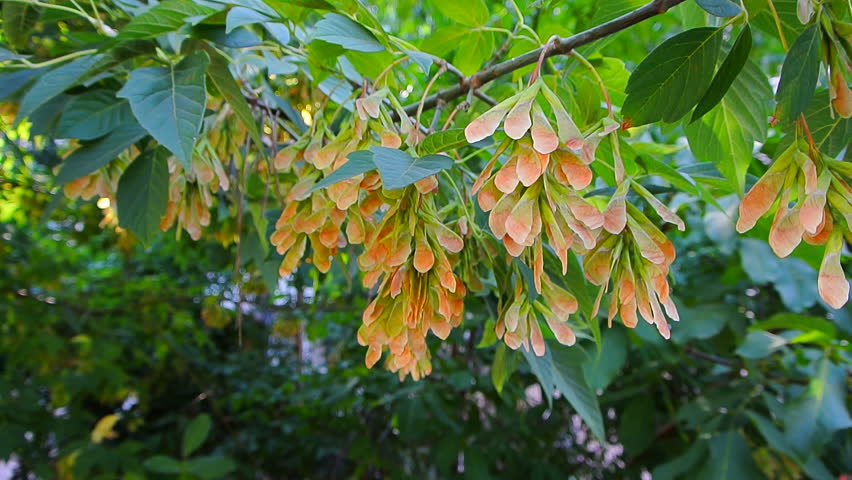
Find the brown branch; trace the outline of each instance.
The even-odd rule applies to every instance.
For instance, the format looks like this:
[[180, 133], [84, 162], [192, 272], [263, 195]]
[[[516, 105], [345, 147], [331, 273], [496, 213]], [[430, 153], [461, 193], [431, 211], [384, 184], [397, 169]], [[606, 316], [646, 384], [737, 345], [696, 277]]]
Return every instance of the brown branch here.
[[[681, 3], [686, 0], [654, 0], [649, 3], [622, 16], [569, 37], [555, 37], [551, 46], [543, 57], [548, 58], [553, 56], [569, 54], [574, 49], [618, 32], [660, 14]], [[486, 68], [468, 77], [461, 79], [458, 84], [436, 93], [426, 98], [423, 103], [425, 109], [435, 108], [439, 99], [447, 102], [460, 97], [466, 95], [471, 88], [477, 89], [488, 82], [526, 66], [536, 63], [542, 53], [544, 47], [540, 47], [508, 60]], [[420, 102], [405, 107], [405, 112], [410, 115], [416, 112]]]

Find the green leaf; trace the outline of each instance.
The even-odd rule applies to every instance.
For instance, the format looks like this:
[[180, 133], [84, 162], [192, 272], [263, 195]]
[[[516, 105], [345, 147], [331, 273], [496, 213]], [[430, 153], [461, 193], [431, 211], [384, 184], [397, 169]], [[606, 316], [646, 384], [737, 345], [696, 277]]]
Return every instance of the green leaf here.
[[384, 188], [391, 190], [403, 188], [431, 175], [452, 167], [454, 162], [451, 158], [443, 155], [429, 155], [415, 159], [403, 151], [385, 147], [374, 146], [369, 149], [373, 154], [373, 160], [382, 178]]
[[804, 332], [815, 331], [821, 332], [830, 338], [836, 338], [837, 335], [836, 328], [833, 323], [823, 318], [812, 316], [786, 312], [776, 314], [766, 320], [755, 323], [749, 327], [749, 331], [784, 329], [795, 330], [799, 330]]
[[327, 187], [331, 185], [348, 179], [360, 174], [376, 169], [376, 165], [373, 160], [374, 154], [369, 151], [356, 151], [347, 155], [348, 161], [320, 181], [311, 188], [311, 192]]
[[[852, 118], [843, 118], [832, 110], [828, 89], [822, 89], [816, 92], [810, 106], [805, 113], [807, 124], [816, 145], [822, 153], [835, 157], [841, 153], [852, 141]], [[792, 139], [795, 133], [795, 123], [790, 123], [785, 126], [784, 132]]]
[[82, 177], [94, 172], [114, 159], [123, 151], [148, 134], [137, 122], [133, 121], [119, 126], [106, 136], [94, 142], [86, 144], [73, 151], [65, 160], [55, 180], [57, 184], [63, 184]]
[[698, 441], [693, 443], [683, 454], [669, 461], [654, 468], [652, 472], [652, 478], [655, 480], [673, 480], [680, 477], [684, 474], [694, 470], [694, 467], [707, 455], [707, 444], [703, 441]]
[[209, 456], [190, 460], [186, 462], [186, 467], [188, 472], [203, 479], [215, 479], [224, 477], [237, 469], [237, 464], [228, 458], [221, 456]]
[[555, 342], [549, 342], [544, 356], [539, 357], [524, 349], [520, 349], [542, 385], [542, 389], [549, 398], [554, 387], [561, 393], [577, 412], [596, 437], [601, 441], [605, 441], [603, 422], [597, 398], [594, 392], [587, 383], [583, 373], [582, 364], [585, 359], [585, 355], [582, 349], [577, 346], [568, 348]]
[[235, 7], [230, 9], [226, 17], [226, 33], [229, 33], [236, 28], [247, 25], [266, 22], [272, 19], [264, 14], [252, 9], [243, 7]]
[[168, 153], [159, 147], [140, 154], [128, 167], [122, 174], [118, 184], [116, 197], [119, 225], [131, 231], [145, 244], [149, 244], [150, 240], [159, 232], [159, 225], [161, 217], [165, 214], [168, 201], [169, 176], [167, 160]]
[[658, 121], [673, 122], [684, 116], [701, 98], [709, 87], [720, 48], [723, 29], [704, 27], [685, 31], [665, 41], [651, 52], [639, 65], [630, 77], [626, 89], [627, 96], [623, 108], [623, 113], [626, 122], [633, 126], [637, 126]]
[[202, 17], [214, 14], [215, 10], [195, 1], [187, 0], [165, 0], [131, 20], [119, 33], [119, 39], [138, 39], [151, 38], [177, 30], [186, 23], [188, 17]]
[[209, 57], [205, 51], [197, 51], [185, 57], [179, 64], [166, 67], [146, 67], [132, 71], [127, 82], [118, 93], [117, 97], [128, 99], [134, 115], [141, 125], [161, 144], [173, 152], [182, 163], [187, 171], [191, 170], [191, 163], [195, 140], [201, 127], [207, 98], [204, 74], [209, 62]]
[[491, 368], [491, 376], [492, 382], [498, 394], [502, 393], [503, 386], [516, 368], [516, 352], [511, 350], [502, 341], [497, 346], [494, 359]]
[[672, 326], [672, 340], [677, 343], [682, 344], [692, 339], [708, 339], [719, 333], [729, 321], [740, 316], [733, 307], [727, 304], [719, 303], [698, 304], [694, 307], [680, 307], [681, 321]]
[[[766, 0], [744, 0], [743, 4], [748, 13], [748, 20], [749, 24], [776, 38], [779, 38], [778, 28], [773, 14]], [[797, 6], [798, 0], [773, 0], [773, 4], [786, 39], [791, 42], [804, 30], [805, 26], [799, 21], [797, 13]]]
[[265, 154], [259, 128], [246, 99], [242, 93], [239, 86], [230, 71], [228, 61], [220, 54], [212, 50], [207, 50], [210, 55], [210, 63], [207, 69], [207, 73], [210, 79], [234, 111], [235, 115], [246, 128], [252, 140], [257, 148]]
[[21, 99], [15, 123], [17, 124], [49, 100], [64, 92], [79, 82], [90, 70], [96, 64], [102, 59], [104, 55], [94, 55], [80, 58], [65, 64], [39, 76], [32, 86]]
[[15, 48], [22, 48], [26, 46], [30, 38], [30, 33], [40, 17], [43, 10], [41, 7], [25, 3], [5, 1], [2, 6], [3, 33], [6, 41]]
[[820, 55], [821, 45], [819, 24], [815, 23], [805, 29], [792, 45], [789, 50], [783, 64], [776, 97], [778, 104], [778, 116], [790, 122], [794, 120], [809, 107], [815, 91], [819, 74]]
[[466, 146], [468, 143], [465, 137], [463, 128], [455, 128], [433, 133], [427, 136], [421, 143], [418, 149], [419, 153], [423, 155], [440, 153]]
[[58, 138], [74, 138], [82, 140], [92, 140], [103, 136], [111, 132], [120, 125], [134, 121], [130, 107], [127, 101], [117, 99], [114, 91], [102, 90], [93, 90], [74, 97], [66, 104], [58, 123], [55, 135]]
[[631, 457], [635, 457], [645, 451], [654, 441], [656, 437], [651, 433], [656, 431], [656, 410], [652, 398], [647, 395], [643, 395], [630, 402], [621, 413], [618, 428], [618, 440], [624, 447], [625, 453]]
[[700, 118], [718, 104], [725, 95], [747, 62], [752, 45], [752, 37], [750, 28], [747, 24], [741, 32], [733, 46], [713, 79], [709, 88], [696, 107], [690, 121], [693, 122]]
[[149, 470], [157, 473], [170, 474], [178, 474], [182, 473], [182, 466], [181, 462], [171, 457], [161, 455], [157, 455], [146, 460], [143, 464], [144, 467]]
[[182, 455], [186, 457], [192, 454], [206, 439], [211, 428], [211, 420], [208, 414], [202, 414], [195, 417], [187, 426], [184, 432], [182, 440]]
[[621, 370], [627, 358], [628, 341], [624, 329], [614, 328], [603, 331], [601, 347], [592, 352], [587, 352], [587, 358], [583, 365], [584, 375], [592, 389], [599, 390], [604, 390]]
[[766, 357], [776, 350], [787, 344], [787, 342], [784, 338], [765, 331], [750, 331], [744, 342], [736, 349], [735, 353], [745, 358], [752, 359], [758, 359]]
[[462, 37], [457, 45], [461, 45], [457, 50], [454, 59], [454, 64], [466, 75], [470, 75], [479, 70], [486, 61], [490, 58], [495, 48], [494, 32], [484, 31], [472, 30]]
[[852, 420], [846, 408], [846, 375], [844, 368], [833, 365], [825, 356], [817, 361], [814, 373], [807, 388], [802, 395], [786, 405], [784, 418], [785, 428], [785, 438], [790, 446], [803, 457], [815, 450], [820, 438], [839, 430], [852, 427]]
[[472, 27], [477, 27], [485, 25], [490, 17], [488, 8], [483, 0], [470, 0], [462, 2], [455, 0], [436, 0], [434, 4], [442, 15], [464, 25]]
[[329, 13], [315, 25], [315, 38], [332, 44], [339, 45], [346, 49], [361, 52], [379, 52], [385, 49], [383, 45], [377, 40], [373, 34], [360, 24], [342, 15], [335, 13]]
[[735, 431], [727, 431], [719, 434], [709, 441], [710, 455], [704, 468], [697, 473], [698, 478], [710, 480], [723, 479], [760, 479], [765, 477], [755, 463], [751, 455], [753, 450], [739, 433]]
[[767, 133], [767, 105], [773, 94], [765, 75], [753, 63], [747, 63], [719, 104], [697, 121], [684, 127], [691, 151], [701, 161], [714, 163], [729, 182], [735, 184], [739, 193], [744, 192], [746, 172], [753, 157], [754, 142], [765, 140]]
[[728, 0], [696, 0], [697, 3], [706, 11], [711, 14], [720, 17], [731, 17], [736, 15], [740, 12], [740, 8], [735, 4]]

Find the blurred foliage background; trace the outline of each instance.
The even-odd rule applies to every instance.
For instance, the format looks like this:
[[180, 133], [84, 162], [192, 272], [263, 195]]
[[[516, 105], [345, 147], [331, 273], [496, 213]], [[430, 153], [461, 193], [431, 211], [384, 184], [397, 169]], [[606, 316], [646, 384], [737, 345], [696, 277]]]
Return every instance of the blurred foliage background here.
[[[66, 145], [24, 123], [13, 129], [14, 108], [0, 105], [0, 457], [10, 478], [103, 479], [489, 478], [830, 479], [852, 471], [852, 418], [848, 415], [852, 311], [829, 309], [819, 298], [815, 282], [820, 253], [803, 246], [791, 259], [777, 259], [765, 241], [767, 227], [741, 238], [734, 230], [737, 195], [721, 195], [715, 207], [681, 192], [666, 198], [687, 221], [686, 233], [666, 229], [679, 254], [672, 272], [682, 319], [667, 342], [642, 321], [636, 329], [604, 328], [600, 350], [588, 338], [551, 356], [560, 388], [544, 388], [524, 355], [495, 342], [493, 331], [496, 300], [489, 294], [467, 296], [464, 324], [443, 343], [430, 336], [434, 373], [417, 383], [379, 369], [367, 370], [355, 335], [370, 294], [359, 286], [348, 252], [324, 275], [304, 263], [291, 277], [279, 280], [246, 241], [239, 256], [236, 244], [209, 236], [193, 242], [166, 232], [145, 246], [115, 225], [110, 199], [68, 200], [54, 183], [53, 172]], [[382, 1], [376, 16], [427, 51], [450, 58], [468, 74], [502, 46], [495, 32], [462, 30], [441, 12], [413, 0]], [[607, 58], [593, 58], [614, 85], [625, 85], [629, 70], [668, 32], [706, 24], [705, 14], [690, 1], [665, 16], [589, 46], [588, 55], [605, 48]], [[645, 2], [535, 2], [519, 2], [535, 14], [534, 27], [542, 38], [581, 31]], [[680, 127], [652, 126], [631, 142], [630, 156], [649, 155], [675, 166], [694, 165]], [[759, 1], [746, 0], [754, 20], [761, 69], [777, 73], [783, 56], [773, 21]], [[43, 18], [30, 40], [30, 50], [48, 56], [64, 52], [70, 42], [53, 42], [58, 37], [86, 38], [82, 27], [60, 16]], [[605, 438], [596, 438], [563, 395], [581, 383], [594, 391], [601, 409]], [[314, 93], [298, 84], [266, 86], [308, 119]], [[30, 78], [17, 72], [0, 82], [0, 101], [10, 99]], [[724, 191], [720, 174], [692, 169], [707, 190]], [[490, 48], [465, 52], [453, 32], [480, 37]], [[233, 230], [231, 205], [213, 215], [213, 231]], [[597, 87], [582, 71], [571, 79], [578, 99]], [[381, 71], [391, 59], [363, 56], [363, 67]], [[508, 57], [534, 48], [517, 41], [506, 46]], [[265, 185], [249, 182], [248, 198], [260, 199]], [[795, 1], [775, 0], [782, 13], [795, 12]], [[760, 156], [773, 155], [778, 139], [761, 146]], [[497, 83], [487, 93], [499, 98], [510, 86]], [[749, 183], [766, 168], [753, 161]]]

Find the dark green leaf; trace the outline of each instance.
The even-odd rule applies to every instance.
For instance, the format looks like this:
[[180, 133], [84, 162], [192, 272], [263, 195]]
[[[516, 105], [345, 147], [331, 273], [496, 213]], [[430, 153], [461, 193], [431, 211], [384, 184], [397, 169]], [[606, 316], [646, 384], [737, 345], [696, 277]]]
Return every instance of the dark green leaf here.
[[170, 474], [180, 474], [182, 471], [182, 464], [177, 459], [162, 455], [157, 455], [146, 460], [143, 464], [145, 468], [157, 473]]
[[730, 305], [719, 303], [698, 304], [694, 307], [680, 307], [681, 321], [672, 325], [672, 340], [677, 343], [685, 343], [692, 339], [704, 339], [712, 337], [720, 332], [728, 322], [740, 315]]
[[174, 153], [177, 158], [181, 160], [186, 170], [190, 170], [195, 140], [199, 132], [203, 118], [206, 102], [206, 88], [204, 76], [209, 60], [207, 52], [197, 51], [185, 57], [179, 64], [166, 67], [149, 67], [137, 69], [131, 72], [130, 78], [116, 96], [128, 99], [134, 115], [141, 125], [161, 144]]
[[165, 214], [168, 201], [169, 176], [167, 159], [168, 153], [160, 148], [149, 150], [138, 156], [123, 173], [119, 181], [116, 196], [118, 218], [120, 225], [134, 233], [146, 245], [159, 231], [160, 218]]
[[744, 190], [746, 172], [753, 157], [754, 142], [765, 140], [767, 133], [768, 103], [773, 95], [765, 74], [754, 64], [747, 63], [719, 104], [697, 121], [684, 127], [691, 150], [698, 160], [715, 164], [728, 181], [736, 186], [739, 193]]
[[778, 102], [778, 116], [789, 122], [793, 121], [809, 107], [815, 91], [819, 74], [820, 55], [821, 45], [819, 24], [815, 23], [805, 29], [792, 45], [789, 50], [783, 64], [776, 98]]
[[356, 151], [347, 155], [348, 161], [312, 187], [311, 192], [321, 189], [377, 168], [373, 160], [374, 156], [372, 152], [368, 151]]
[[222, 478], [226, 476], [237, 469], [237, 465], [233, 461], [226, 457], [218, 456], [215, 457], [209, 456], [190, 460], [186, 462], [187, 471], [203, 479], [215, 479]]
[[621, 370], [627, 358], [628, 341], [624, 329], [614, 328], [603, 331], [601, 347], [593, 351], [587, 352], [588, 357], [583, 364], [584, 375], [590, 386], [596, 390], [604, 390]]
[[684, 474], [694, 470], [694, 467], [707, 455], [707, 444], [703, 441], [698, 441], [693, 443], [683, 454], [669, 461], [654, 468], [652, 472], [652, 478], [656, 480], [673, 480], [680, 477]]
[[646, 450], [654, 441], [654, 436], [651, 432], [656, 432], [656, 411], [652, 398], [647, 395], [643, 395], [628, 404], [621, 414], [618, 427], [618, 440], [623, 445], [627, 455], [634, 457]]
[[845, 405], [847, 397], [846, 375], [843, 368], [833, 365], [825, 356], [816, 362], [815, 371], [806, 390], [796, 399], [786, 405], [784, 418], [785, 428], [785, 438], [790, 446], [802, 456], [806, 456], [814, 450], [819, 438], [838, 430], [852, 427], [852, 421]]
[[786, 345], [787, 341], [783, 338], [768, 332], [760, 331], [750, 331], [744, 342], [736, 349], [736, 353], [744, 358], [753, 359], [758, 359], [763, 358], [769, 355], [774, 351]]
[[222, 55], [217, 52], [208, 50], [210, 54], [210, 63], [207, 70], [207, 73], [213, 83], [231, 107], [239, 120], [246, 128], [252, 140], [260, 151], [264, 151], [259, 128], [246, 99], [242, 93], [238, 84], [230, 72], [227, 60]]
[[115, 92], [105, 90], [93, 90], [74, 97], [66, 104], [58, 124], [55, 136], [59, 138], [74, 138], [84, 140], [90, 140], [98, 138], [109, 133], [122, 124], [134, 121], [128, 102], [116, 99]]
[[86, 144], [73, 151], [65, 160], [56, 178], [56, 184], [63, 184], [94, 172], [114, 159], [123, 151], [147, 135], [146, 131], [134, 121], [120, 126], [104, 137], [94, 142]]
[[464, 129], [460, 128], [455, 128], [433, 133], [427, 136], [419, 146], [419, 152], [424, 155], [444, 152], [465, 146], [468, 144], [464, 134]]
[[15, 2], [5, 1], [2, 6], [3, 33], [7, 42], [15, 48], [24, 48], [29, 41], [30, 37], [30, 33], [38, 20], [43, 10], [42, 7], [21, 2]]
[[[833, 111], [829, 97], [828, 89], [821, 89], [815, 94], [810, 106], [805, 113], [808, 127], [816, 145], [822, 153], [835, 157], [852, 143], [852, 118], [844, 118]], [[785, 126], [785, 133], [792, 139], [795, 133], [795, 123], [790, 123]], [[846, 158], [850, 158], [850, 153], [846, 153]]]
[[752, 44], [752, 37], [750, 28], [747, 24], [741, 32], [733, 46], [713, 79], [709, 88], [696, 107], [691, 118], [692, 123], [709, 111], [719, 103], [725, 95], [745, 65], [748, 59]]
[[627, 96], [623, 108], [624, 119], [632, 126], [637, 126], [658, 121], [673, 122], [684, 116], [703, 96], [710, 84], [720, 48], [723, 29], [704, 27], [686, 31], [667, 40], [652, 51], [639, 65], [630, 77], [626, 89]]
[[726, 431], [709, 440], [710, 450], [710, 455], [704, 468], [698, 472], [698, 477], [705, 480], [728, 479], [758, 479], [765, 478], [755, 463], [751, 455], [753, 450], [739, 433], [734, 431]]
[[99, 62], [103, 57], [102, 55], [93, 55], [80, 58], [40, 75], [21, 100], [16, 120], [16, 124], [28, 116], [40, 106], [56, 96], [64, 92], [81, 81], [95, 64]]
[[384, 50], [384, 46], [364, 27], [358, 23], [342, 15], [334, 13], [329, 13], [321, 20], [316, 25], [315, 38], [333, 44], [339, 45], [348, 50], [363, 52], [379, 52]]
[[740, 8], [735, 4], [728, 0], [695, 0], [704, 10], [713, 15], [720, 17], [731, 17], [736, 15], [740, 12]]
[[188, 17], [201, 17], [213, 14], [215, 10], [198, 2], [187, 0], [165, 0], [151, 8], [147, 11], [134, 18], [120, 31], [119, 38], [126, 39], [137, 39], [150, 38], [175, 31], [188, 22]]
[[544, 356], [539, 357], [523, 349], [521, 350], [542, 385], [543, 390], [549, 398], [554, 387], [561, 393], [577, 412], [596, 437], [601, 440], [605, 440], [602, 416], [596, 395], [586, 381], [583, 372], [582, 364], [585, 359], [585, 355], [582, 349], [577, 346], [568, 348], [554, 342], [548, 342], [547, 349]]
[[206, 439], [209, 434], [211, 426], [211, 420], [208, 414], [202, 414], [195, 417], [187, 426], [184, 432], [182, 442], [182, 455], [186, 457], [192, 454]]
[[373, 154], [373, 160], [382, 178], [384, 188], [391, 190], [403, 188], [415, 182], [453, 166], [453, 160], [449, 157], [442, 155], [429, 155], [415, 159], [403, 151], [385, 147], [373, 146], [370, 150]]

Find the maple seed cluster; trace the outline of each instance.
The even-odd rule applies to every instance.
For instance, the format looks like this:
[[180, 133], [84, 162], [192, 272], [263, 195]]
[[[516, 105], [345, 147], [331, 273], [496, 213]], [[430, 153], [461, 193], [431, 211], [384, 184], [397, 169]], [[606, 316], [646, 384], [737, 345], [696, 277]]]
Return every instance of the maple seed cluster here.
[[852, 165], [829, 158], [804, 142], [794, 142], [774, 162], [743, 198], [739, 208], [739, 218], [736, 225], [738, 232], [743, 233], [753, 228], [759, 219], [774, 208], [774, 213], [769, 235], [769, 243], [775, 254], [782, 258], [789, 256], [802, 240], [812, 245], [825, 245], [825, 250], [818, 278], [818, 290], [823, 300], [833, 308], [841, 308], [849, 299], [849, 283], [844, 274], [840, 261], [843, 238], [852, 239], [850, 228], [852, 224], [852, 188], [849, 181], [852, 176]]
[[[568, 251], [586, 254], [588, 280], [602, 287], [597, 302], [608, 289], [609, 281], [614, 278], [610, 322], [621, 306], [623, 321], [630, 328], [636, 325], [636, 309], [668, 339], [670, 333], [660, 304], [675, 321], [679, 317], [670, 296], [666, 275], [675, 255], [673, 245], [640, 211], [628, 203], [626, 198], [632, 181], [624, 178], [624, 170], [616, 149], [614, 170], [620, 184], [602, 211], [584, 197], [583, 192], [591, 183], [593, 175], [590, 165], [595, 159], [596, 148], [604, 137], [617, 143], [618, 122], [608, 116], [586, 134], [581, 133], [555, 93], [539, 77], [526, 89], [495, 106], [469, 124], [465, 130], [467, 140], [472, 143], [493, 135], [501, 123], [509, 139], [501, 144], [471, 188], [482, 210], [489, 213], [489, 227], [511, 256], [523, 258], [531, 265], [535, 289], [545, 300], [530, 302], [520, 287], [516, 288], [514, 299], [501, 310], [495, 332], [512, 350], [522, 346], [538, 355], [545, 354], [545, 345], [537, 318], [541, 315], [561, 344], [574, 344], [574, 333], [566, 323], [570, 315], [576, 311], [576, 302], [569, 292], [556, 285], [543, 270], [545, 241], [562, 263], [563, 275], [568, 271]], [[684, 228], [683, 221], [637, 182], [635, 189], [663, 219]], [[541, 105], [547, 106], [556, 120], [554, 129]], [[507, 160], [500, 166], [500, 155], [507, 151]]]

